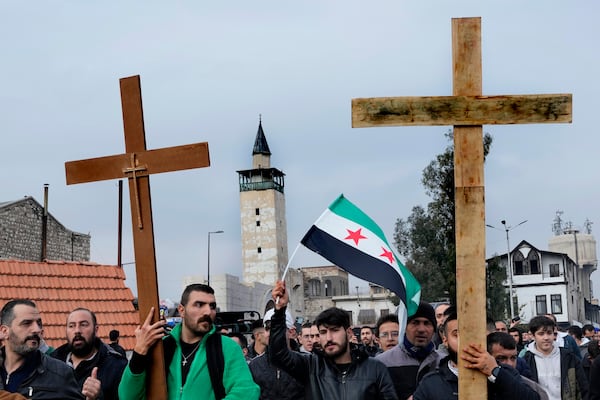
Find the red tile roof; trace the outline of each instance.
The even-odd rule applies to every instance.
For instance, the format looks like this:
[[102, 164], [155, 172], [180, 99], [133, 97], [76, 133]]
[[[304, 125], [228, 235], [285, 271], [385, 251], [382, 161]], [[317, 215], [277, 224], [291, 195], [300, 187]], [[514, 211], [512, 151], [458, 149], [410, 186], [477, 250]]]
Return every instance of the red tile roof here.
[[139, 316], [133, 305], [134, 298], [130, 289], [125, 286], [125, 274], [120, 267], [90, 263], [57, 261], [35, 262], [12, 260], [0, 260], [0, 308], [9, 300], [20, 298], [33, 300], [41, 312], [45, 339], [50, 346], [57, 347], [66, 342], [65, 329], [67, 315], [76, 307], [84, 307], [93, 311], [96, 315], [99, 328], [98, 336], [107, 343], [110, 330], [115, 329], [120, 331], [120, 344], [127, 350], [132, 350], [135, 344], [135, 330], [139, 323]]

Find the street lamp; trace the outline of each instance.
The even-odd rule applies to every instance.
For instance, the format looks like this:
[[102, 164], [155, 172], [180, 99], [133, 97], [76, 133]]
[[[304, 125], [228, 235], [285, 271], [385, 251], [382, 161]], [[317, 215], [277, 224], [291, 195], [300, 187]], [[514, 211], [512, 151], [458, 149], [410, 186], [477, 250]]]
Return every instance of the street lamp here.
[[[509, 240], [509, 231], [527, 222], [527, 219], [514, 226], [508, 226], [505, 220], [501, 220], [501, 223], [504, 227], [505, 232], [506, 232], [508, 269], [509, 275], [509, 297], [511, 318], [515, 317], [514, 311], [513, 292], [512, 286], [513, 284], [513, 269], [511, 259], [510, 247]], [[495, 229], [500, 229], [491, 225], [485, 224], [489, 227]]]
[[211, 234], [217, 234], [224, 233], [224, 231], [222, 230], [219, 230], [215, 231], [209, 231], [208, 233], [208, 237], [207, 256], [207, 285], [211, 286], [210, 285], [210, 242]]

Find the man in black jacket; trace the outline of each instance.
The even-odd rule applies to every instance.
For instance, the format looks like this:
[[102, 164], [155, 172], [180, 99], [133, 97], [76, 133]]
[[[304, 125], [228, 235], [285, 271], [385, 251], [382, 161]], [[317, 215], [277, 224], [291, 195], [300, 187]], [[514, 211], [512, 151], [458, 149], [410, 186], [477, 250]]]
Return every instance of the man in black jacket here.
[[83, 396], [80, 392], [72, 370], [67, 365], [40, 352], [39, 347], [41, 342], [42, 320], [39, 312], [34, 302], [22, 299], [8, 301], [3, 307], [0, 313], [0, 337], [5, 338], [3, 347], [0, 352], [0, 390], [22, 394], [28, 399], [83, 400]]
[[98, 328], [96, 316], [92, 311], [84, 308], [77, 308], [68, 315], [66, 329], [67, 343], [59, 347], [53, 352], [51, 356], [67, 363], [74, 371], [77, 382], [87, 400], [118, 400], [118, 387], [123, 371], [127, 364], [127, 359], [101, 341], [97, 336]]
[[[285, 371], [276, 366], [271, 362], [267, 347], [265, 352], [251, 360], [249, 367], [255, 382], [261, 387], [260, 400], [299, 400], [304, 398], [304, 386]], [[271, 328], [271, 319], [274, 313], [270, 310], [265, 314], [264, 321], [265, 334], [268, 342]], [[293, 321], [289, 312], [286, 312], [286, 336], [288, 340], [290, 344], [290, 330], [293, 325]]]
[[[539, 395], [522, 381], [518, 371], [506, 365], [500, 366], [494, 357], [483, 348], [475, 345], [468, 345], [461, 353], [461, 357], [465, 362], [467, 368], [478, 370], [488, 378], [488, 399], [499, 400], [509, 399], [528, 400], [539, 400]], [[420, 382], [413, 396], [413, 400], [453, 400], [458, 399], [458, 341], [459, 337], [457, 316], [456, 312], [451, 312], [442, 326], [442, 339], [448, 350], [449, 356], [441, 360], [437, 371], [428, 373]]]
[[347, 312], [335, 307], [323, 311], [315, 320], [319, 330], [321, 349], [313, 354], [303, 354], [292, 351], [288, 348], [285, 331], [285, 311], [289, 300], [284, 281], [278, 281], [272, 292], [276, 305], [272, 319], [268, 353], [273, 363], [286, 371], [305, 386], [305, 398], [320, 400], [397, 399], [396, 393], [387, 369], [384, 365], [350, 343], [350, 338], [353, 334]]

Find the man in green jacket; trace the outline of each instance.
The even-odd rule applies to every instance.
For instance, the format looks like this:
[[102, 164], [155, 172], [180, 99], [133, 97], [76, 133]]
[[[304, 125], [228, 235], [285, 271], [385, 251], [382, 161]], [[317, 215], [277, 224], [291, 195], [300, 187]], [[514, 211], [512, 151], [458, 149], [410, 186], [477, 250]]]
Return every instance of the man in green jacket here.
[[[119, 386], [119, 398], [131, 400], [141, 400], [146, 398], [146, 368], [149, 363], [148, 354], [151, 347], [162, 338], [164, 344], [167, 375], [168, 400], [206, 399], [249, 400], [258, 399], [261, 390], [254, 382], [239, 345], [228, 337], [221, 337], [214, 325], [216, 306], [214, 291], [211, 287], [203, 284], [191, 284], [184, 290], [178, 309], [183, 322], [174, 328], [169, 335], [164, 336], [164, 319], [151, 324], [153, 309], [148, 315], [142, 326], [136, 330], [136, 343], [129, 365], [125, 370]], [[223, 376], [213, 385], [215, 378], [208, 372], [219, 368], [209, 368], [212, 359], [221, 357]]]

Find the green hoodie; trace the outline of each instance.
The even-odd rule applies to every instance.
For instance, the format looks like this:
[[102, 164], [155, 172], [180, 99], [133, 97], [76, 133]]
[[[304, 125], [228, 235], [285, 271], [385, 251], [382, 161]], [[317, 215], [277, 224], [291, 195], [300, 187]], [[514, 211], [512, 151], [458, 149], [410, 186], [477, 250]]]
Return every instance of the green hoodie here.
[[[206, 339], [213, 334], [218, 334], [214, 325], [209, 333], [202, 338], [200, 345], [193, 360], [184, 386], [182, 387], [180, 338], [181, 334], [181, 323], [173, 328], [171, 334], [177, 343], [174, 355], [168, 369], [167, 384], [168, 400], [215, 399], [207, 366], [206, 347]], [[227, 400], [254, 400], [259, 398], [260, 388], [254, 381], [239, 345], [228, 337], [223, 336], [221, 341], [224, 361], [223, 385], [225, 389]], [[146, 400], [145, 371], [140, 374], [133, 374], [128, 365], [123, 374], [119, 387], [119, 398], [130, 400]]]

